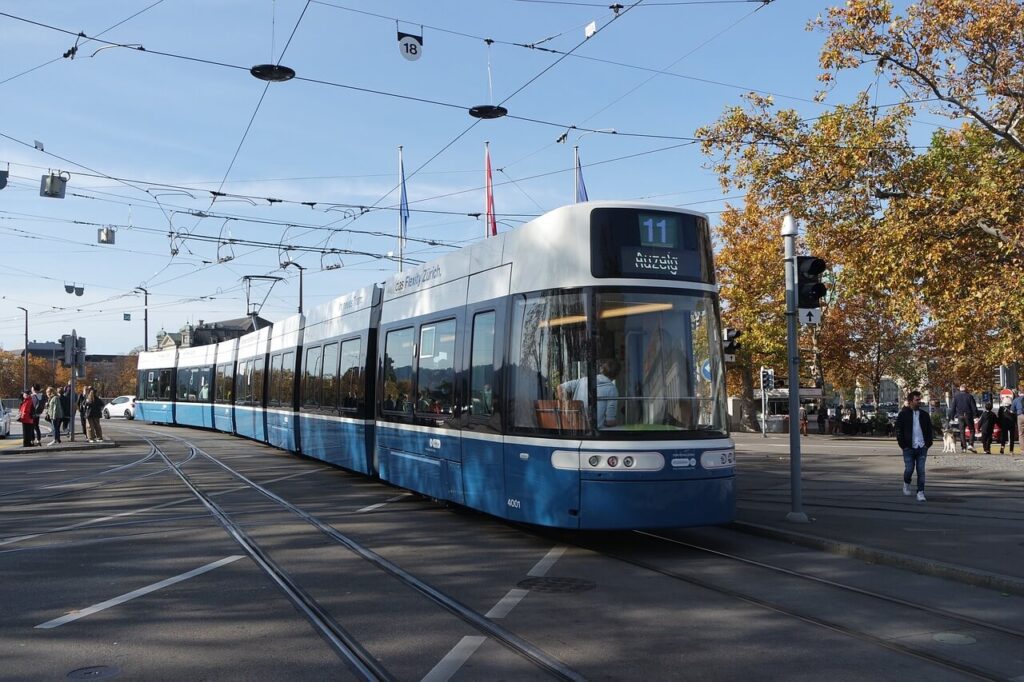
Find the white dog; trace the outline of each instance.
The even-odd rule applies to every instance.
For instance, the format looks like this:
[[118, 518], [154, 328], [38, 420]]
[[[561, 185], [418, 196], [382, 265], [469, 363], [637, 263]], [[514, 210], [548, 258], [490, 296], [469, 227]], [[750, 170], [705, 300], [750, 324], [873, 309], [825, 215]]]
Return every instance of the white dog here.
[[951, 429], [946, 429], [943, 434], [943, 453], [956, 453], [956, 445], [954, 435]]

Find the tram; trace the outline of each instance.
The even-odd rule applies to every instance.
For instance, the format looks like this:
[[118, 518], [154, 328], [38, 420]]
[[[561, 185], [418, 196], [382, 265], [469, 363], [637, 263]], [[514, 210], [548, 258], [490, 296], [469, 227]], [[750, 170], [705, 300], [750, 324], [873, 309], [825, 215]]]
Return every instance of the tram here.
[[[711, 525], [733, 521], [735, 504], [735, 449], [728, 433], [719, 308], [709, 224], [700, 213], [635, 203], [587, 202], [556, 209], [526, 224], [327, 303], [206, 351], [197, 371], [192, 349], [140, 354], [137, 420], [214, 428], [337, 465], [422, 494], [518, 522], [569, 529], [624, 529]], [[206, 391], [182, 391], [179, 383], [194, 372], [213, 381]], [[189, 410], [205, 401], [211, 421], [198, 424]], [[161, 385], [164, 370], [172, 385]]]

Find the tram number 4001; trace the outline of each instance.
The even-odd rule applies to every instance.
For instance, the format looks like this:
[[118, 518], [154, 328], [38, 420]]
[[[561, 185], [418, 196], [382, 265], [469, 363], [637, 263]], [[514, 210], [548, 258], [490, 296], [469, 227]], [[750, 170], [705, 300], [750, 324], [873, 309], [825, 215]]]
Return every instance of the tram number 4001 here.
[[508, 498], [507, 502], [507, 506], [514, 509], [521, 509], [521, 501], [517, 499], [512, 498]]

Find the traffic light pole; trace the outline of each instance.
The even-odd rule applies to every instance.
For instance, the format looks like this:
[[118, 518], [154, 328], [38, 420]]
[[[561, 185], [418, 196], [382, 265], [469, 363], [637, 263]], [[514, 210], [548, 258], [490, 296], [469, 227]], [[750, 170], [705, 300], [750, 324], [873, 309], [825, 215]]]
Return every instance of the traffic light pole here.
[[71, 336], [71, 350], [73, 363], [70, 368], [70, 394], [68, 402], [71, 414], [67, 416], [70, 418], [69, 427], [69, 438], [71, 442], [75, 442], [75, 414], [80, 406], [77, 403], [78, 399], [76, 389], [77, 358], [76, 354], [77, 350], [77, 332], [73, 329]]
[[797, 287], [797, 270], [795, 248], [795, 240], [798, 233], [796, 223], [788, 214], [784, 219], [781, 234], [784, 239], [784, 260], [786, 291], [787, 344], [789, 400], [790, 472], [791, 476], [791, 509], [786, 518], [789, 522], [808, 523], [809, 519], [802, 509], [800, 432], [799, 415], [799, 369]]

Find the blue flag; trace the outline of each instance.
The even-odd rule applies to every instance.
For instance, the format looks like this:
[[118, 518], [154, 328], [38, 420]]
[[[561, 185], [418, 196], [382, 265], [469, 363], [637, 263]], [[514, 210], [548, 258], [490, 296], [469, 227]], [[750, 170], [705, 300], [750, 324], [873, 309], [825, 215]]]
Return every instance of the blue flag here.
[[579, 158], [577, 153], [576, 160], [576, 195], [575, 199], [576, 203], [584, 202], [588, 201], [588, 197], [582, 174], [581, 166]]

